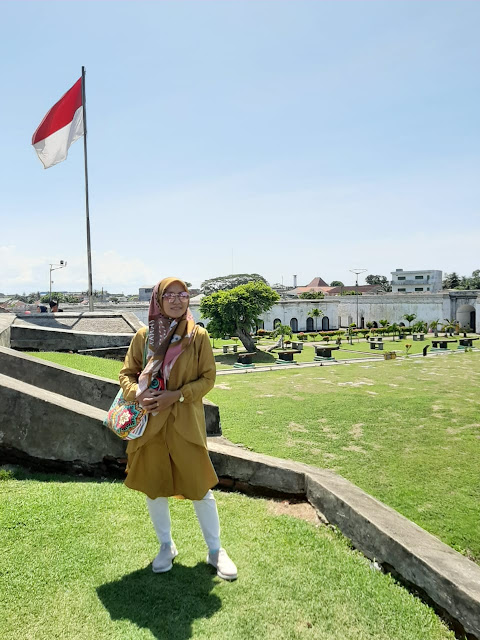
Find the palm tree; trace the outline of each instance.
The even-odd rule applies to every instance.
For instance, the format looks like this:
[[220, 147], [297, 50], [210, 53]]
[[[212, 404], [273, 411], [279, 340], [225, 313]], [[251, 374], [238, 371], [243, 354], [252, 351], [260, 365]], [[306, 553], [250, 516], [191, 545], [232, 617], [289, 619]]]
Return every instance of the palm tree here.
[[284, 336], [287, 335], [292, 338], [293, 333], [291, 328], [289, 325], [277, 324], [276, 328], [275, 329], [272, 333], [272, 337], [276, 337], [279, 336], [281, 337], [280, 348], [283, 349], [284, 347]]
[[393, 323], [389, 328], [392, 333], [393, 337], [393, 341], [395, 341], [395, 335], [397, 332], [400, 333], [400, 328], [397, 323]]
[[443, 326], [443, 330], [445, 330], [445, 337], [447, 334], [447, 332], [452, 336], [455, 329], [456, 329], [458, 322], [454, 319], [448, 320], [450, 319], [444, 318], [446, 324]]
[[417, 318], [416, 314], [407, 314], [403, 315], [403, 318], [408, 321], [410, 327], [411, 322]]
[[379, 321], [383, 328], [385, 328], [387, 327], [389, 323], [387, 319], [382, 319]]
[[324, 315], [323, 311], [317, 308], [315, 308], [310, 311], [309, 311], [307, 315], [315, 319], [315, 331], [317, 331], [317, 326], [318, 318]]
[[438, 319], [436, 319], [429, 324], [429, 328], [433, 330], [434, 332], [434, 336], [437, 337], [438, 337], [438, 325], [440, 324], [440, 320]]

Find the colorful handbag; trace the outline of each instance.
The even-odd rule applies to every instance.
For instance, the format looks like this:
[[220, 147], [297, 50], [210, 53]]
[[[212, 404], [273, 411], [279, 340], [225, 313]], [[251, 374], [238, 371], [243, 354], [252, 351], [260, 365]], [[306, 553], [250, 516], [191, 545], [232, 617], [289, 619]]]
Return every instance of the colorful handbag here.
[[[113, 431], [116, 435], [125, 440], [132, 440], [142, 436], [145, 431], [147, 424], [149, 415], [145, 409], [136, 401], [129, 401], [125, 400], [122, 389], [120, 388], [103, 422], [104, 425]], [[143, 368], [146, 364], [148, 343], [148, 333], [143, 356]], [[160, 381], [156, 379], [152, 382], [151, 387], [158, 388]]]

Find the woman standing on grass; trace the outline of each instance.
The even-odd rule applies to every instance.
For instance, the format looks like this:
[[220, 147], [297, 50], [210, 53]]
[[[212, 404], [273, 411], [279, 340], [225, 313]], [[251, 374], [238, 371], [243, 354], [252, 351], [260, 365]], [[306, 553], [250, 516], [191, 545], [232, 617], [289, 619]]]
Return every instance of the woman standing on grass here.
[[169, 571], [178, 552], [172, 539], [168, 497], [179, 496], [192, 500], [197, 517], [208, 549], [207, 562], [215, 567], [220, 578], [230, 580], [237, 579], [236, 567], [220, 544], [220, 527], [215, 498], [211, 489], [219, 482], [207, 451], [205, 419], [202, 399], [214, 385], [216, 374], [215, 360], [206, 330], [196, 325], [188, 307], [190, 297], [185, 283], [177, 278], [165, 278], [154, 287], [149, 308], [149, 327], [140, 329], [132, 340], [119, 379], [126, 401], [137, 399], [149, 414], [147, 428], [142, 436], [129, 442], [127, 448], [128, 460], [126, 486], [145, 493], [150, 516], [160, 544], [160, 550], [152, 564], [153, 571], [159, 573]]

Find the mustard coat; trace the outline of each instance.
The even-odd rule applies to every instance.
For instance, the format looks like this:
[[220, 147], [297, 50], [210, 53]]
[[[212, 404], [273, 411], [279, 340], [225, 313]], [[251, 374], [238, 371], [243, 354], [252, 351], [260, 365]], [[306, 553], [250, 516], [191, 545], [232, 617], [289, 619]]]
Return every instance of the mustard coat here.
[[[202, 399], [214, 386], [216, 374], [215, 361], [208, 334], [204, 328], [197, 326], [195, 336], [190, 344], [175, 362], [167, 383], [167, 390], [181, 390], [185, 402], [177, 402], [155, 415], [150, 414], [145, 432], [141, 437], [127, 442], [128, 472], [126, 485], [145, 493], [150, 497], [179, 494], [192, 499], [201, 499], [208, 489], [214, 486], [218, 480], [208, 455], [204, 411]], [[144, 326], [137, 332], [132, 340], [119, 376], [119, 381], [126, 400], [135, 400], [138, 386], [136, 377], [143, 367], [143, 355], [148, 332]], [[170, 469], [163, 469], [170, 457], [174, 457], [175, 469], [180, 469], [182, 477], [174, 482], [175, 488], [170, 491], [164, 487], [172, 486]], [[161, 459], [162, 470], [152, 468]]]

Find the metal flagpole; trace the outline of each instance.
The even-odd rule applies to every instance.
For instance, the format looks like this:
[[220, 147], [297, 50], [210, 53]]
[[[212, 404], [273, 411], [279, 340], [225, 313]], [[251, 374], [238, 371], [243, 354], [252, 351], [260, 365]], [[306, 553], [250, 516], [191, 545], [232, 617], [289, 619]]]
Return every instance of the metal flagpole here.
[[85, 177], [85, 189], [86, 211], [87, 246], [88, 278], [88, 287], [89, 311], [94, 311], [93, 302], [92, 273], [91, 254], [90, 230], [89, 207], [88, 175], [87, 160], [87, 133], [86, 110], [85, 74], [85, 67], [82, 65], [82, 95], [83, 115], [84, 137], [84, 155]]

